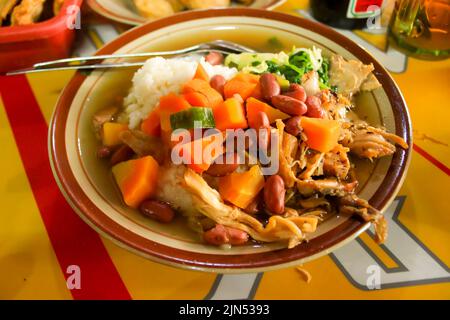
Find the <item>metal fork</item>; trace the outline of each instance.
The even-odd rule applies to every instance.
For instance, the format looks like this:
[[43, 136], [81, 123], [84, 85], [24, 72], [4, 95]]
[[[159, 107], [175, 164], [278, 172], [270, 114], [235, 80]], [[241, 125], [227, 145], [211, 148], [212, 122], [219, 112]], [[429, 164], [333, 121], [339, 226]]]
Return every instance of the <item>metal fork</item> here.
[[248, 52], [255, 52], [253, 49], [233, 42], [222, 40], [215, 40], [215, 41], [198, 44], [193, 46], [177, 50], [156, 52], [135, 53], [127, 54], [120, 54], [102, 55], [61, 59], [52, 61], [37, 63], [30, 68], [23, 69], [7, 72], [6, 75], [13, 75], [57, 70], [84, 69], [115, 68], [131, 67], [142, 66], [145, 61], [133, 62], [119, 62], [101, 63], [102, 60], [111, 59], [116, 59], [120, 58], [124, 59], [133, 58], [145, 58], [159, 56], [183, 56], [194, 53], [204, 53], [214, 51], [226, 54]]

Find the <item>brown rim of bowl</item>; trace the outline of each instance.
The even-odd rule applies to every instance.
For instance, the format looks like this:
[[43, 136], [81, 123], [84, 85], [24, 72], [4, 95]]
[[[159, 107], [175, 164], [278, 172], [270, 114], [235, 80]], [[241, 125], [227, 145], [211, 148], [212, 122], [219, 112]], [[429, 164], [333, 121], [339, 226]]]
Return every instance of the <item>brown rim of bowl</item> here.
[[[81, 189], [69, 167], [65, 144], [65, 131], [68, 112], [73, 99], [83, 81], [86, 77], [80, 73], [76, 73], [64, 90], [58, 101], [51, 123], [49, 135], [50, 158], [55, 176], [63, 193], [76, 212], [92, 227], [135, 252], [160, 262], [192, 269], [207, 270], [226, 270], [248, 272], [249, 269], [266, 269], [295, 262], [313, 256], [317, 257], [327, 253], [350, 237], [354, 237], [367, 227], [367, 223], [357, 218], [351, 218], [337, 227], [307, 243], [303, 243], [296, 248], [244, 255], [215, 255], [184, 251], [157, 243], [132, 233], [116, 223], [95, 206]], [[387, 94], [393, 109], [395, 120], [396, 134], [400, 136], [411, 146], [412, 138], [409, 114], [402, 96], [394, 81], [384, 68], [367, 52], [360, 46], [330, 28], [308, 20], [286, 14], [262, 10], [261, 9], [221, 9], [187, 12], [152, 22], [133, 29], [125, 33], [99, 50], [96, 54], [107, 54], [113, 52], [134, 39], [153, 31], [173, 24], [191, 20], [221, 16], [245, 16], [280, 21], [311, 30], [337, 42], [364, 63], [373, 63], [375, 68], [374, 72]], [[382, 210], [392, 201], [402, 182], [410, 160], [410, 151], [397, 148], [387, 174], [378, 189], [369, 201], [374, 206]]]

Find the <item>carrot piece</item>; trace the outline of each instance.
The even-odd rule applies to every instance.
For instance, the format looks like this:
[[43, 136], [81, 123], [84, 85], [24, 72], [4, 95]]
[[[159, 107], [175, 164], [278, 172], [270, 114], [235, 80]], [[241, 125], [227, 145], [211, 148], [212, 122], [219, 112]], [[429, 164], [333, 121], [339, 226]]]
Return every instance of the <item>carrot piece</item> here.
[[223, 177], [219, 177], [219, 192], [222, 198], [241, 208], [246, 208], [255, 199], [259, 192], [263, 189], [265, 181], [261, 170], [258, 165], [253, 165], [248, 171], [240, 173], [235, 172]]
[[[260, 89], [260, 85], [259, 82], [260, 76], [258, 75], [247, 73], [239, 72], [241, 73], [236, 74], [231, 81], [238, 81], [256, 85], [249, 96], [252, 96], [256, 98], [260, 98], [262, 97]], [[246, 97], [246, 96], [250, 90], [249, 88], [247, 92], [247, 90], [243, 89], [244, 92], [233, 92], [232, 88], [230, 88], [230, 84], [228, 90], [232, 91], [228, 93], [231, 97], [235, 94], [233, 93], [238, 93], [242, 96], [245, 101]], [[239, 82], [235, 84], [239, 85]]]
[[184, 84], [182, 88], [182, 92], [183, 94], [191, 92], [201, 92], [206, 88], [210, 88], [209, 82], [205, 80], [201, 79], [192, 79]]
[[193, 92], [195, 91], [187, 93], [186, 93], [182, 96], [193, 106], [204, 107], [208, 107], [209, 103], [209, 102], [206, 96], [199, 92]]
[[254, 83], [259, 83], [260, 76], [258, 75], [247, 73], [239, 72], [241, 73], [237, 73], [233, 78], [233, 80], [237, 80], [245, 82]]
[[301, 117], [301, 126], [307, 138], [306, 142], [309, 147], [318, 151], [323, 152], [327, 152], [331, 150], [338, 144], [338, 140], [340, 135], [340, 126], [338, 121], [326, 119], [319, 118]]
[[102, 127], [102, 141], [103, 145], [108, 146], [114, 146], [119, 144], [123, 142], [121, 140], [120, 137], [120, 133], [124, 132], [124, 131], [128, 130], [128, 126], [125, 124], [113, 122], [105, 122]]
[[170, 116], [171, 114], [190, 108], [191, 106], [184, 97], [171, 93], [167, 95], [160, 98], [159, 106], [160, 120], [161, 130], [166, 131], [171, 131]]
[[155, 108], [141, 124], [141, 130], [148, 135], [158, 137], [161, 135], [160, 114], [159, 107]]
[[222, 95], [217, 91], [211, 87], [207, 89], [203, 90], [205, 91], [200, 92], [205, 95], [207, 98], [209, 102], [209, 106], [213, 109], [219, 105], [224, 101]]
[[145, 156], [145, 157], [134, 160], [125, 161], [115, 165], [112, 169], [113, 174], [121, 192], [125, 203], [132, 208], [137, 208], [142, 201], [153, 196], [156, 190], [159, 165], [153, 157], [149, 156]]
[[224, 88], [224, 96], [227, 98], [231, 98], [234, 94], [238, 94], [245, 100], [252, 95], [252, 94], [255, 89], [257, 84], [255, 83], [241, 81], [237, 79], [233, 79], [225, 83]]
[[190, 107], [190, 104], [183, 97], [173, 93], [169, 93], [169, 94], [160, 98], [159, 107], [161, 112], [165, 111], [176, 112], [186, 109]]
[[257, 99], [251, 97], [246, 100], [246, 107], [247, 117], [248, 123], [250, 127], [254, 128], [255, 123], [255, 119], [259, 111], [265, 112], [269, 119], [270, 124], [274, 122], [278, 119], [284, 120], [290, 117], [288, 114], [284, 113], [277, 109]]
[[224, 149], [223, 145], [224, 137], [222, 134], [216, 134], [208, 136], [186, 143], [180, 146], [179, 154], [183, 158], [183, 162], [190, 168], [196, 172], [201, 173], [207, 170], [217, 157], [224, 153]]
[[221, 94], [211, 87], [207, 81], [200, 79], [193, 79], [184, 84], [182, 91], [183, 94], [188, 94], [192, 92], [196, 92], [201, 94], [205, 96], [208, 102], [208, 107], [214, 108], [222, 102], [223, 102], [223, 98]]
[[201, 64], [199, 63], [195, 74], [193, 79], [200, 79], [202, 80], [209, 81], [209, 76], [208, 74]]
[[242, 104], [235, 98], [230, 98], [221, 103], [220, 105], [213, 109], [214, 119], [216, 124], [216, 128], [220, 130], [231, 129], [237, 129], [241, 128], [244, 129], [248, 127], [247, 120], [245, 116], [244, 108]]

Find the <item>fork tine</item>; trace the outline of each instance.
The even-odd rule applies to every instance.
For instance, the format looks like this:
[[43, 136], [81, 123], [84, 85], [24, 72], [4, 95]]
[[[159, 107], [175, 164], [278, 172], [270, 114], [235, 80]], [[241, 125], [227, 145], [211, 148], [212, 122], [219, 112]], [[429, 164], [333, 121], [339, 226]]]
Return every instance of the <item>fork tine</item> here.
[[228, 41], [224, 40], [216, 40], [211, 42], [212, 44], [220, 46], [220, 47], [235, 51], [237, 52], [235, 53], [246, 52], [254, 52], [256, 51], [252, 49], [243, 45]]

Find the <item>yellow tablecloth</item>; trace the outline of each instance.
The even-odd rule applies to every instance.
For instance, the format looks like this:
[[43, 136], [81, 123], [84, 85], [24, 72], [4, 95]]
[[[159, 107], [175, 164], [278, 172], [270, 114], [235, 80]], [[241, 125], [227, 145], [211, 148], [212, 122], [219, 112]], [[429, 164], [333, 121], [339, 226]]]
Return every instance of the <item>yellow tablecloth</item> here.
[[[383, 246], [377, 246], [366, 233], [348, 246], [303, 266], [313, 277], [309, 284], [296, 269], [286, 269], [259, 274], [237, 275], [219, 275], [176, 269], [155, 263], [135, 255], [100, 237], [70, 213], [71, 220], [61, 221], [57, 215], [70, 207], [61, 202], [55, 183], [49, 176], [45, 132], [58, 96], [71, 76], [72, 72], [58, 72], [29, 75], [15, 82], [4, 78], [0, 80], [0, 134], [1, 148], [0, 165], [2, 169], [0, 186], [0, 299], [70, 299], [74, 298], [161, 299], [245, 298], [264, 299], [411, 299], [450, 299], [450, 194], [450, 149], [450, 124], [446, 117], [450, 115], [450, 61], [428, 62], [409, 58], [389, 49], [385, 44], [385, 36], [369, 34], [360, 31], [349, 35], [367, 48], [391, 71], [408, 104], [414, 128], [414, 146], [412, 160], [406, 180], [397, 198], [386, 213], [391, 225], [389, 241]], [[76, 44], [75, 54], [88, 54], [125, 29], [91, 14]], [[308, 17], [306, 1], [290, 0], [276, 10]], [[19, 109], [22, 115], [31, 115], [25, 121], [17, 118]], [[80, 233], [68, 236], [75, 224]], [[39, 106], [37, 116], [32, 116], [33, 105]], [[81, 270], [75, 270], [77, 265], [82, 265]]]

